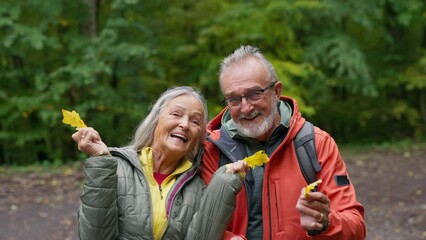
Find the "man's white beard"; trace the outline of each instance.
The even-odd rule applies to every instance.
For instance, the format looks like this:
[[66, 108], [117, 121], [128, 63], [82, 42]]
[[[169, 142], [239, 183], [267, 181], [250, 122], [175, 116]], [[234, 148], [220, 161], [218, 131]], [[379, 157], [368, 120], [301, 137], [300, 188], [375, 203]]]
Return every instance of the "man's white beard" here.
[[[272, 111], [270, 115], [268, 117], [264, 117], [264, 112], [260, 112], [257, 110], [255, 110], [248, 115], [240, 115], [239, 120], [236, 124], [237, 131], [242, 135], [251, 138], [256, 138], [264, 134], [269, 130], [274, 127], [275, 123], [275, 119], [278, 113], [278, 108], [275, 100], [272, 100], [272, 104], [275, 106]], [[244, 117], [250, 118], [255, 116], [260, 113], [260, 117], [264, 118], [263, 124], [262, 122], [259, 126], [257, 123], [252, 123], [246, 124], [244, 127], [240, 122], [241, 118], [246, 118]]]

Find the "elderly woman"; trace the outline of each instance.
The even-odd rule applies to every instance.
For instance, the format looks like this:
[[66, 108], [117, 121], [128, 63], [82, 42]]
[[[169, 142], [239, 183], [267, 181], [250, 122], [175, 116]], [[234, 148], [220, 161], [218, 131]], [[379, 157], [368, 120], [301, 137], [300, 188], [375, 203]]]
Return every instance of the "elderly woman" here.
[[249, 167], [243, 162], [234, 163], [218, 170], [210, 185], [206, 188], [198, 173], [200, 169], [200, 158], [196, 157], [206, 136], [207, 112], [205, 101], [199, 92], [189, 87], [177, 87], [168, 90], [156, 101], [147, 117], [141, 122], [130, 145], [123, 148], [108, 148], [102, 141], [97, 131], [92, 128], [82, 128], [72, 135], [80, 150], [91, 156], [85, 163], [85, 181], [81, 196], [81, 203], [78, 213], [78, 234], [81, 239], [218, 239], [222, 237], [235, 206], [235, 195], [240, 190], [242, 183], [240, 178]]

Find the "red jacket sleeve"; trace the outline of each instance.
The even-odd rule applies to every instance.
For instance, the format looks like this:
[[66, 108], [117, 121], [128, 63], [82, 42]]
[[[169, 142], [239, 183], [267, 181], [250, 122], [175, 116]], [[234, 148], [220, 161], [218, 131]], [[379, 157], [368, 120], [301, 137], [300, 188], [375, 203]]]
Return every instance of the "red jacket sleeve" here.
[[[323, 181], [318, 190], [328, 196], [330, 200], [330, 207], [331, 211], [329, 217], [329, 225], [325, 232], [312, 238], [315, 239], [325, 239], [329, 240], [352, 239], [365, 239], [366, 235], [366, 231], [364, 219], [364, 207], [357, 201], [354, 187], [350, 181], [345, 164], [339, 152], [337, 145], [332, 137], [324, 131], [316, 129], [316, 135], [317, 153], [322, 169], [317, 177]], [[346, 179], [350, 182], [339, 182], [336, 178]]]

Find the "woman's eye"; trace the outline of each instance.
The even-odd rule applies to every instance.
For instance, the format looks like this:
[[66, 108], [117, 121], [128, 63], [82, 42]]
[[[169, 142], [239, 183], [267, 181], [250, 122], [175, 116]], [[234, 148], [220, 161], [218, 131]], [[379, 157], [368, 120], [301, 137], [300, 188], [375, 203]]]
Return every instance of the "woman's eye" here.
[[198, 120], [192, 120], [192, 123], [198, 126], [200, 125], [200, 121]]

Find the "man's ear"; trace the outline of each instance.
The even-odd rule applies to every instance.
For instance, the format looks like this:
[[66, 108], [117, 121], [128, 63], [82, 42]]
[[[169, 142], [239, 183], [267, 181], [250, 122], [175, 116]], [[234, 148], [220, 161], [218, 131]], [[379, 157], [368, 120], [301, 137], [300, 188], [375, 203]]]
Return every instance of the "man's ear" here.
[[282, 94], [282, 82], [278, 81], [275, 86], [275, 94], [279, 99]]

